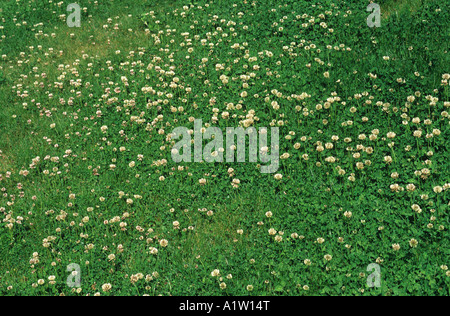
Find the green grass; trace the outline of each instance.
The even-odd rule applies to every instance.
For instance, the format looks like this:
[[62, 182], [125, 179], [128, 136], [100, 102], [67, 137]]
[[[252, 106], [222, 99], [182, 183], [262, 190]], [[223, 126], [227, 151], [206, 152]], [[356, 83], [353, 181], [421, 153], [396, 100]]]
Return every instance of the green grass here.
[[422, 6], [423, 2], [422, 0], [415, 0], [411, 1], [401, 0], [390, 0], [383, 4], [381, 8], [383, 18], [388, 19], [391, 15], [395, 14], [397, 15], [400, 13], [408, 12], [409, 13], [413, 13], [417, 11]]
[[[284, 1], [282, 6], [272, 1], [139, 1], [78, 1], [83, 9], [81, 28], [68, 28], [63, 17], [67, 4], [25, 0], [0, 3], [0, 295], [361, 295], [449, 295], [449, 199], [449, 85], [449, 4], [442, 0], [402, 1], [381, 1], [382, 27], [372, 29], [367, 26], [367, 4], [360, 1]], [[280, 127], [280, 155], [288, 153], [290, 157], [281, 160], [278, 181], [274, 174], [262, 174], [255, 163], [174, 163], [170, 153], [175, 143], [167, 137], [177, 127], [193, 128], [192, 117], [223, 129], [243, 125], [254, 114], [252, 127]], [[82, 285], [79, 291], [66, 286], [68, 264], [80, 264]], [[377, 262], [381, 268], [381, 288], [367, 287], [368, 265]], [[145, 277], [134, 282], [131, 276], [139, 274]], [[112, 290], [103, 291], [103, 284], [112, 284]], [[36, 252], [40, 262], [30, 261]], [[393, 191], [394, 183], [404, 190]], [[422, 137], [413, 136], [420, 128]], [[218, 268], [220, 276], [210, 275]], [[236, 42], [243, 48], [231, 48]], [[241, 181], [236, 189], [233, 180]], [[168, 240], [167, 248], [159, 243]]]

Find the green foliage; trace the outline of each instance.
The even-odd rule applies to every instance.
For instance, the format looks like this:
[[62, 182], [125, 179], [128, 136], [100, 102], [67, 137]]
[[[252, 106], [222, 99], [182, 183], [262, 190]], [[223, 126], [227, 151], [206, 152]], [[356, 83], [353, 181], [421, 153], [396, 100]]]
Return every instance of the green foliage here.
[[[0, 295], [146, 295], [449, 295], [449, 208], [448, 193], [450, 174], [449, 161], [449, 3], [442, 0], [416, 1], [413, 10], [400, 1], [380, 1], [383, 16], [381, 28], [367, 27], [367, 3], [360, 1], [245, 1], [229, 0], [207, 1], [77, 1], [83, 9], [81, 29], [67, 27], [64, 15], [68, 2], [3, 1], [0, 13], [0, 215]], [[272, 174], [262, 174], [257, 163], [173, 163], [171, 131], [180, 126], [194, 129], [193, 118], [221, 128], [243, 126], [280, 127], [281, 179]], [[79, 292], [66, 286], [68, 264], [80, 264], [82, 285]], [[381, 268], [381, 288], [367, 287], [368, 265], [377, 262]]]

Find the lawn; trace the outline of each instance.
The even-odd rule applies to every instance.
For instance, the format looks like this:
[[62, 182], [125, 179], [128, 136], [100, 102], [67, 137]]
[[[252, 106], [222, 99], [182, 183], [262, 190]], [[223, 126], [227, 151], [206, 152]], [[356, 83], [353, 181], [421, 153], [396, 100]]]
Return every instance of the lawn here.
[[[0, 295], [82, 295], [311, 296], [320, 295], [349, 296], [450, 295], [449, 245], [450, 131], [450, 55], [450, 4], [447, 0], [377, 1], [381, 8], [380, 28], [367, 26], [369, 1], [353, 0], [293, 1], [245, 0], [141, 0], [77, 1], [81, 9], [81, 27], [68, 27], [68, 1], [6, 0], [0, 2]], [[236, 142], [237, 156], [224, 141], [227, 128], [257, 131], [259, 156], [252, 160], [252, 136]], [[270, 152], [271, 161], [264, 160], [260, 150]], [[276, 168], [266, 173], [264, 167], [276, 161]], [[183, 147], [176, 132], [184, 130]], [[238, 158], [242, 148], [247, 149], [242, 159]], [[268, 146], [260, 144], [265, 133]]]

